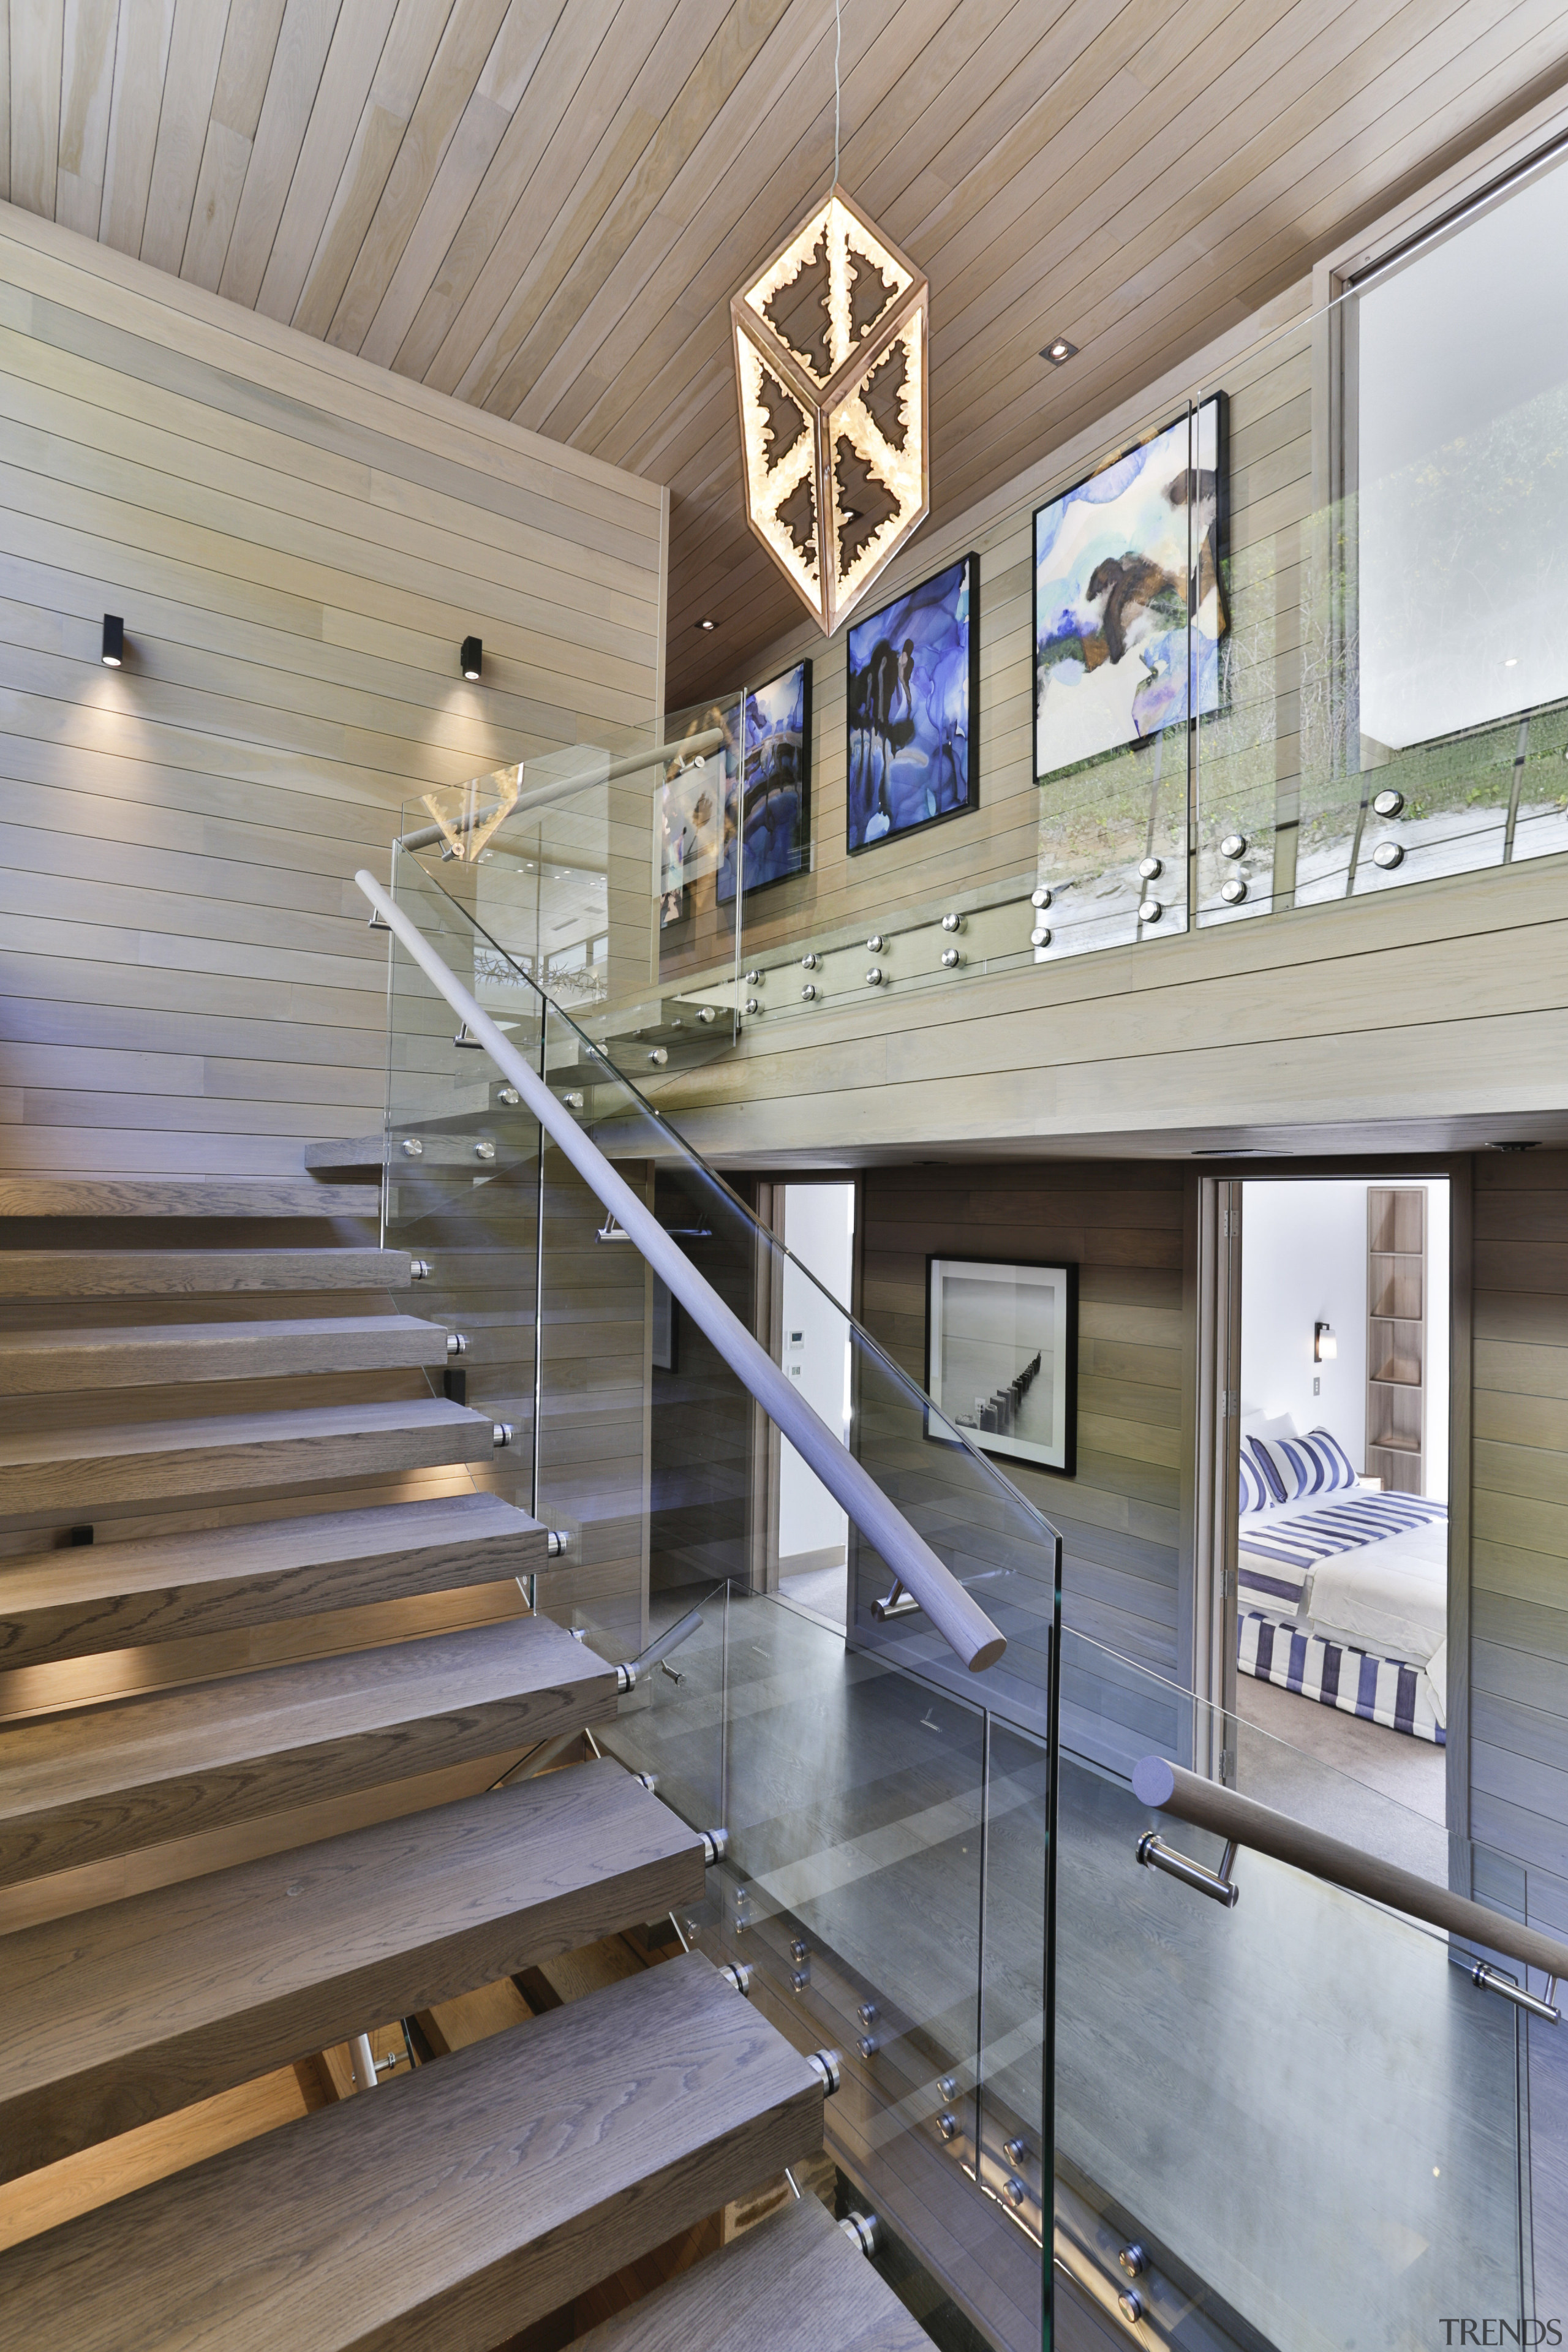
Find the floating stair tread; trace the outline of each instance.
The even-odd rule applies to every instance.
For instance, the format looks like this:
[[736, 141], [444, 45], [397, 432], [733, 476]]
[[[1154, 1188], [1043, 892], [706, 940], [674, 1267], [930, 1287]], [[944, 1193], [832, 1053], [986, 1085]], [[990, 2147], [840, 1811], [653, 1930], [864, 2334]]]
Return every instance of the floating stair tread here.
[[930, 2352], [931, 2339], [815, 2196], [806, 2196], [574, 2341], [572, 2352]]
[[395, 2018], [495, 1981], [704, 1896], [701, 1841], [615, 1762], [605, 1759], [170, 1886], [0, 1938], [0, 2000], [7, 2022], [0, 2061], [0, 2178], [5, 2180]]
[[333, 1475], [450, 1465], [490, 1458], [495, 1425], [489, 1416], [442, 1399], [415, 1399], [392, 1402], [329, 1406], [35, 1433], [0, 1441], [0, 1514], [164, 1497], [306, 1480]]
[[0, 1177], [0, 1217], [238, 1219], [379, 1217], [378, 1186], [332, 1186], [315, 1181], [264, 1181], [22, 1178]]
[[308, 1144], [303, 1151], [303, 1164], [307, 1171], [321, 1169], [338, 1171], [374, 1171], [379, 1175], [386, 1155], [385, 1134], [378, 1132], [373, 1136], [346, 1139], [332, 1139]]
[[447, 1362], [446, 1327], [411, 1315], [387, 1314], [378, 1316], [245, 1320], [0, 1333], [0, 1396], [228, 1379], [247, 1379], [440, 1366]]
[[10, 1883], [235, 1822], [441, 1769], [446, 1765], [522, 1747], [616, 1715], [616, 1670], [547, 1619], [524, 1617], [380, 1648], [278, 1667], [34, 1719], [0, 1730], [0, 1883]]
[[0, 1297], [57, 1298], [215, 1295], [259, 1291], [404, 1290], [409, 1283], [409, 1258], [405, 1252], [371, 1247], [321, 1248], [0, 1250]]
[[652, 1969], [87, 2214], [0, 2255], [0, 2343], [38, 2352], [124, 2352], [124, 2347], [220, 2345], [228, 2352], [349, 2352], [349, 2347], [482, 2352], [821, 2146], [821, 2087], [805, 2061], [703, 1958], [693, 1954]]
[[[386, 1164], [392, 1182], [416, 1182], [432, 1173], [490, 1176], [532, 1159], [537, 1147], [517, 1123], [524, 1115], [511, 1108], [495, 1111], [484, 1108], [436, 1121], [412, 1120], [408, 1131], [420, 1139], [424, 1149], [418, 1155], [404, 1154], [399, 1135], [394, 1137]], [[381, 1134], [340, 1144], [307, 1148], [306, 1165], [374, 1170], [379, 1178], [386, 1147]], [[479, 1141], [491, 1141], [497, 1146], [494, 1160], [479, 1161], [473, 1148]], [[595, 1066], [600, 1083], [605, 1076], [603, 1064]], [[331, 1156], [319, 1161], [313, 1155], [325, 1150]]]
[[495, 1495], [479, 1492], [207, 1530], [51, 1550], [0, 1561], [0, 1670], [193, 1635], [230, 1633], [276, 1621], [539, 1573], [548, 1569], [547, 1535], [538, 1523]]

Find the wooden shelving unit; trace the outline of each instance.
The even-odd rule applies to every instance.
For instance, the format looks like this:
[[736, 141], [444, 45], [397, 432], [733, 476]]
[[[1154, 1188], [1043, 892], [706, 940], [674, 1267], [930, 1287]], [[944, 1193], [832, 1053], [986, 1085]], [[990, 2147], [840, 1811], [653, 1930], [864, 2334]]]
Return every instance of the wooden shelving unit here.
[[1367, 1377], [1365, 1472], [1381, 1477], [1387, 1491], [1425, 1493], [1426, 1331], [1426, 1194], [1425, 1186], [1368, 1186]]

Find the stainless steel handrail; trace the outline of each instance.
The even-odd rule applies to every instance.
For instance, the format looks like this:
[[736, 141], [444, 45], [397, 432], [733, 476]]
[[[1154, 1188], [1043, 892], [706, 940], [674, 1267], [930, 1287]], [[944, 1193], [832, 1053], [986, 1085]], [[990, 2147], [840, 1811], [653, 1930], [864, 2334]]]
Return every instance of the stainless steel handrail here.
[[[670, 741], [611, 761], [604, 774], [589, 773], [559, 778], [520, 793], [518, 800], [505, 812], [504, 824], [598, 784], [616, 782], [648, 767], [664, 764], [677, 759], [700, 759], [723, 745], [723, 730], [716, 728], [677, 741]], [[495, 814], [493, 804], [454, 819], [449, 828], [436, 822], [398, 837], [397, 847], [412, 852], [437, 845], [451, 832], [465, 833]]]
[[746, 1387], [921, 1608], [960, 1661], [972, 1672], [984, 1671], [1001, 1659], [1006, 1639], [770, 1357], [532, 1068], [445, 964], [424, 935], [365, 869], [355, 875], [355, 884], [521, 1097], [523, 1103]]
[[[1318, 1878], [1542, 1971], [1550, 1980], [1568, 1980], [1568, 1945], [1309, 1826], [1158, 1756], [1142, 1759], [1132, 1772], [1132, 1791], [1142, 1804], [1221, 1837], [1230, 1850], [1238, 1845], [1260, 1852]], [[1201, 1890], [1233, 1904], [1227, 1856], [1217, 1874], [1195, 1864], [1172, 1873], [1193, 1885], [1212, 1878]], [[1140, 1841], [1139, 1858], [1159, 1869], [1168, 1865], [1147, 1837]], [[1491, 1989], [1509, 1992], [1510, 1988], [1494, 1980]]]

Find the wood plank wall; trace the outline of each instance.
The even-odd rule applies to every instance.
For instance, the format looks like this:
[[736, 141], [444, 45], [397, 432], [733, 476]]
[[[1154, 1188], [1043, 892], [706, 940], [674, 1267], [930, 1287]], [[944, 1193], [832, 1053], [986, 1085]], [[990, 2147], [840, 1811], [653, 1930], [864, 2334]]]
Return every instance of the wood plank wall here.
[[[375, 1126], [382, 1100], [385, 947], [364, 929], [352, 873], [366, 862], [384, 873], [400, 805], [421, 792], [563, 742], [628, 740], [660, 705], [667, 493], [649, 484], [403, 379], [7, 205], [0, 209], [0, 1168], [32, 1173], [268, 1174], [297, 1169], [305, 1141]], [[130, 654], [118, 674], [99, 665], [104, 612], [123, 614]], [[458, 646], [471, 630], [486, 643], [482, 685], [458, 677]]]
[[1184, 1171], [1166, 1163], [1019, 1161], [1004, 1164], [868, 1169], [863, 1177], [860, 1320], [906, 1371], [924, 1386], [926, 1256], [942, 1254], [1005, 1262], [1076, 1263], [1079, 1268], [1079, 1364], [1077, 1475], [1069, 1479], [1007, 1462], [1004, 1473], [1064, 1534], [1064, 1623], [1165, 1677], [1176, 1674], [1183, 1353]]
[[1470, 1829], [1477, 1895], [1562, 1935], [1568, 1927], [1568, 1151], [1542, 1150], [1528, 1154], [1479, 1157], [1476, 1164], [1473, 1360]]

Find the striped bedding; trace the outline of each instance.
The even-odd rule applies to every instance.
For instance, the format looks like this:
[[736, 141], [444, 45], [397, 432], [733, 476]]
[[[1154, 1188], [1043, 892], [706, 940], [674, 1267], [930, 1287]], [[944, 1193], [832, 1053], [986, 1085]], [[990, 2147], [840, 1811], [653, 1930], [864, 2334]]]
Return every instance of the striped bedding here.
[[[1246, 1674], [1359, 1717], [1440, 1745], [1446, 1742], [1443, 1656], [1426, 1657], [1440, 1625], [1419, 1642], [1420, 1624], [1404, 1625], [1397, 1615], [1369, 1613], [1368, 1602], [1394, 1583], [1415, 1535], [1441, 1528], [1448, 1517], [1446, 1503], [1408, 1495], [1357, 1490], [1332, 1503], [1243, 1517], [1238, 1528], [1238, 1666]], [[1313, 1622], [1312, 1609], [1331, 1626], [1335, 1615], [1313, 1574], [1331, 1560], [1346, 1563], [1332, 1572], [1341, 1586], [1352, 1584], [1359, 1607], [1345, 1613], [1349, 1623], [1393, 1625], [1398, 1640], [1414, 1643], [1414, 1654], [1387, 1656]], [[1429, 1583], [1422, 1583], [1427, 1619], [1434, 1613]], [[1364, 1578], [1353, 1555], [1368, 1553]], [[1424, 1557], [1433, 1549], [1431, 1538], [1415, 1547]]]
[[1238, 1534], [1238, 1589], [1241, 1603], [1279, 1615], [1291, 1615], [1299, 1609], [1307, 1575], [1317, 1563], [1399, 1533], [1447, 1520], [1447, 1505], [1426, 1497], [1357, 1490], [1343, 1500], [1272, 1522], [1268, 1517], [1243, 1518]]
[[1239, 1621], [1238, 1666], [1249, 1675], [1364, 1719], [1438, 1745], [1446, 1745], [1446, 1729], [1438, 1718], [1430, 1679], [1423, 1669], [1403, 1661], [1382, 1659], [1333, 1643], [1311, 1633], [1249, 1611]]

